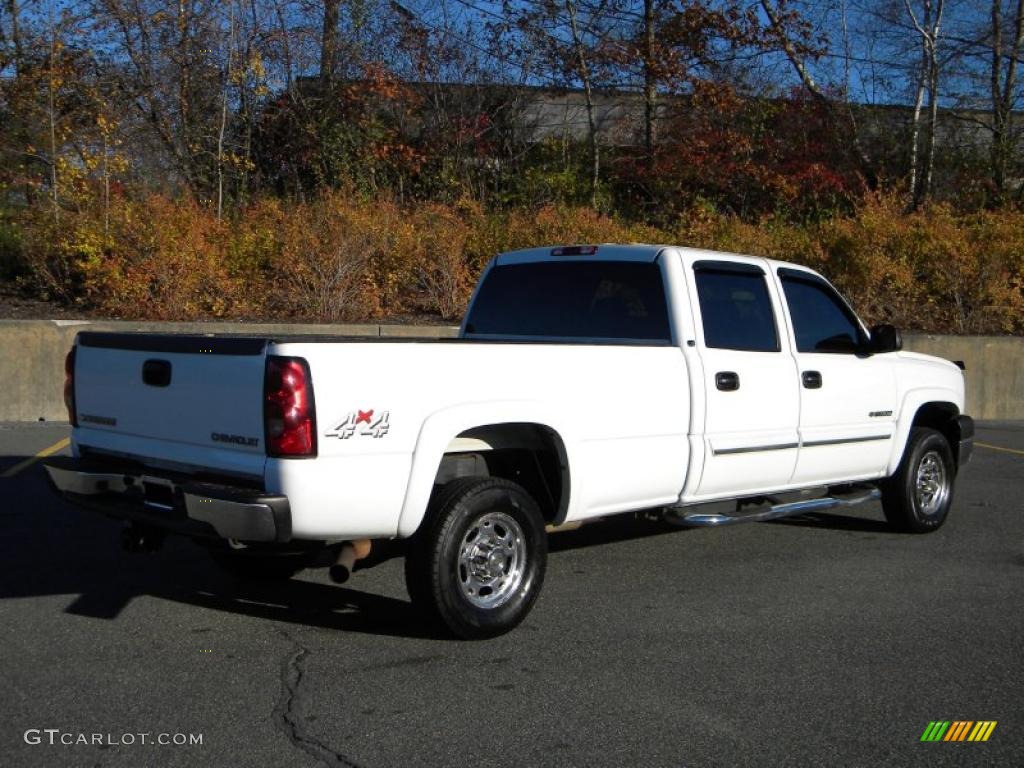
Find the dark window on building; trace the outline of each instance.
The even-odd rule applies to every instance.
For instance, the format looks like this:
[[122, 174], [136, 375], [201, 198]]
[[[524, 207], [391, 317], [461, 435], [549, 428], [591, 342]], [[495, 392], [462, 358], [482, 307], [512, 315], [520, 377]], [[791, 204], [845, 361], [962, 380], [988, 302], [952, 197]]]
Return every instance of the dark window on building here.
[[532, 336], [605, 340], [614, 339], [670, 342], [671, 338], [665, 293], [660, 269], [655, 263], [588, 261], [541, 262], [496, 266], [488, 273], [474, 302], [466, 327], [466, 333], [509, 336]]
[[812, 277], [805, 278], [782, 274], [781, 278], [799, 352], [855, 353], [867, 342], [862, 329], [846, 303], [829, 285]]
[[763, 274], [758, 271], [736, 271], [698, 268], [695, 273], [704, 331], [704, 339], [706, 347], [747, 351], [778, 352], [780, 348], [771, 301]]

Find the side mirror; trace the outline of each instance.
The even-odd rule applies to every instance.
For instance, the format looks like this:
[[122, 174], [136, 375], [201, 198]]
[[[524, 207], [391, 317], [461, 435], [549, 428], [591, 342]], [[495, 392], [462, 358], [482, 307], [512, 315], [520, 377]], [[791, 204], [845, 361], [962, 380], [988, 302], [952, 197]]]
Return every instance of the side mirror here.
[[880, 324], [871, 328], [870, 350], [874, 353], [885, 353], [898, 351], [902, 349], [902, 336], [899, 330], [890, 324]]

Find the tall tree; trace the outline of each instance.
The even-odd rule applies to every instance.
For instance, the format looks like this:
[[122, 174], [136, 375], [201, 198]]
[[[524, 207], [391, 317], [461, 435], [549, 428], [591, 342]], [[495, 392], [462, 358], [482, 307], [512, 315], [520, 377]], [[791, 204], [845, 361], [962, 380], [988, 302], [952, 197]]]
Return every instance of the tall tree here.
[[20, 23], [20, 10], [17, 0], [6, 0], [7, 15], [10, 17], [10, 35], [13, 52], [12, 58], [14, 66], [14, 72], [16, 76], [21, 71], [23, 56], [22, 37]]
[[59, 184], [58, 167], [56, 91], [59, 86], [57, 61], [58, 49], [56, 14], [53, 0], [48, 3], [48, 43], [49, 53], [47, 61], [47, 114], [50, 154], [50, 190], [54, 223], [59, 223]]
[[319, 69], [319, 77], [323, 86], [328, 87], [332, 82], [337, 70], [338, 42], [341, 0], [324, 0], [323, 20], [320, 46]]
[[[659, 168], [659, 162], [671, 155], [670, 165], [691, 151], [682, 145], [703, 142], [698, 136], [713, 120], [696, 130], [704, 115], [718, 113], [720, 133], [737, 127], [739, 96], [753, 95], [748, 74], [739, 62], [754, 58], [763, 47], [764, 37], [761, 23], [749, 5], [739, 0], [626, 0], [615, 5], [613, 16], [618, 22], [605, 47], [613, 69], [609, 80], [639, 95], [637, 147], [642, 149], [637, 162], [618, 163], [623, 172], [619, 176], [631, 190], [629, 194], [647, 208], [663, 208], [664, 197], [657, 189], [665, 185], [665, 168]], [[672, 129], [660, 132], [657, 125], [664, 120], [671, 121]]]
[[602, 171], [600, 129], [597, 101], [597, 92], [609, 83], [611, 42], [621, 22], [619, 16], [620, 4], [615, 0], [542, 0], [529, 4], [505, 3], [505, 13], [511, 26], [524, 40], [519, 52], [520, 65], [532, 66], [534, 76], [560, 88], [581, 89], [586, 128], [588, 198], [592, 206], [597, 204]]
[[160, 146], [172, 177], [182, 184], [199, 200], [214, 200], [217, 188], [217, 141], [221, 110], [222, 63], [217, 55], [225, 49], [222, 43], [221, 4], [212, 0], [89, 0], [97, 34], [103, 39], [108, 69], [116, 79], [126, 107], [134, 111]]
[[564, 0], [565, 8], [568, 17], [572, 43], [572, 57], [575, 62], [577, 75], [583, 86], [588, 129], [587, 133], [590, 159], [590, 203], [596, 208], [598, 188], [600, 177], [600, 152], [598, 143], [593, 91], [592, 67], [578, 20], [578, 8], [574, 0]]
[[644, 115], [644, 145], [648, 175], [654, 174], [655, 150], [655, 126], [657, 107], [657, 90], [658, 84], [655, 42], [655, 0], [643, 0], [642, 44]]
[[1005, 201], [1008, 167], [1014, 153], [1016, 138], [1013, 131], [1013, 114], [1017, 99], [1017, 69], [1024, 45], [1024, 0], [1017, 0], [1011, 19], [1011, 31], [1009, 39], [1005, 39], [1003, 11], [1001, 0], [992, 0], [990, 15], [991, 32], [990, 41], [991, 68], [990, 73], [990, 85], [992, 112], [991, 175], [997, 203]]
[[834, 120], [836, 128], [848, 135], [850, 145], [866, 182], [870, 188], [877, 188], [878, 180], [875, 165], [865, 150], [855, 115], [848, 102], [838, 100], [827, 93], [814, 77], [807, 63], [808, 59], [821, 54], [821, 48], [810, 39], [809, 30], [796, 13], [789, 9], [785, 0], [759, 0], [769, 22], [769, 28], [779, 46], [794, 69], [807, 92], [824, 107]]
[[234, 0], [228, 0], [228, 34], [224, 56], [224, 69], [221, 99], [220, 122], [217, 137], [216, 160], [217, 185], [216, 196], [216, 213], [218, 222], [222, 219], [224, 200], [225, 153], [225, 140], [228, 122], [231, 86], [233, 85], [234, 73], [233, 69], [236, 25]]
[[[917, 13], [910, 0], [904, 0], [905, 9], [918, 36], [921, 53], [911, 123], [910, 162], [910, 176], [911, 208], [917, 209], [931, 194], [937, 126], [939, 68], [938, 47], [944, 9], [944, 0], [923, 0], [923, 7]], [[921, 114], [926, 91], [928, 98], [928, 120], [922, 153]]]

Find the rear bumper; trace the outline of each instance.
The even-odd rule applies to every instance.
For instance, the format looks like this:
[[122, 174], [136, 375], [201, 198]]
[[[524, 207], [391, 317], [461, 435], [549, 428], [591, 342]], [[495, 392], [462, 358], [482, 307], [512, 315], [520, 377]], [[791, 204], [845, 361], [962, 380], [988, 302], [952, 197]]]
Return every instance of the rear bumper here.
[[75, 504], [98, 511], [111, 517], [135, 522], [190, 536], [202, 538], [233, 539], [248, 542], [288, 542], [291, 538], [291, 513], [288, 499], [284, 496], [269, 494], [262, 490], [234, 485], [191, 481], [155, 470], [119, 469], [99, 462], [69, 457], [54, 457], [43, 462], [51, 483], [57, 493]]
[[973, 452], [974, 444], [975, 428], [973, 419], [967, 415], [962, 415], [957, 418], [960, 438], [957, 455], [958, 466], [964, 466], [969, 462]]

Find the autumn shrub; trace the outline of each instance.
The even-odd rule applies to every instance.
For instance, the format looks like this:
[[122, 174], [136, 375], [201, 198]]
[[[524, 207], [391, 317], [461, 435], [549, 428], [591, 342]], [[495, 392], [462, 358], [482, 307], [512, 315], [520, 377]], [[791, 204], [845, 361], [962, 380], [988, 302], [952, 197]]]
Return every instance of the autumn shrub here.
[[931, 289], [947, 307], [944, 326], [957, 333], [973, 333], [992, 332], [1012, 333], [1024, 331], [1024, 217], [1016, 213], [1002, 211], [977, 213], [967, 217], [961, 228], [965, 233], [963, 240], [971, 245], [961, 257], [936, 264], [936, 279]]
[[277, 314], [337, 321], [371, 318], [380, 314], [382, 304], [373, 284], [374, 261], [385, 260], [394, 234], [386, 215], [379, 218], [365, 208], [349, 205], [346, 200], [333, 195], [327, 195], [312, 203], [288, 211], [281, 222], [280, 247], [272, 262], [273, 282], [267, 287], [272, 291], [273, 309]]
[[877, 198], [866, 202], [853, 217], [833, 220], [821, 226], [821, 240], [827, 257], [821, 268], [850, 296], [855, 304], [870, 321], [891, 322], [908, 329], [966, 333], [1004, 333], [1024, 330], [1021, 283], [1024, 248], [1024, 217], [1013, 211], [959, 215], [943, 204], [932, 206], [911, 214], [904, 213], [896, 199]]
[[483, 214], [477, 205], [468, 202], [457, 206], [430, 204], [420, 207], [414, 212], [412, 222], [415, 235], [411, 244], [414, 254], [415, 291], [421, 295], [420, 308], [435, 313], [447, 320], [459, 320], [464, 312], [474, 285], [478, 265], [471, 263], [467, 244], [474, 227], [480, 225]]
[[766, 256], [813, 267], [832, 279], [868, 323], [892, 322], [908, 330], [965, 333], [1024, 333], [1024, 214], [1005, 210], [962, 215], [940, 204], [907, 214], [903, 199], [884, 195], [867, 197], [851, 214], [808, 224], [770, 217], [753, 222], [716, 211], [713, 205], [697, 200], [663, 229], [597, 213], [589, 208], [554, 204], [489, 211], [474, 201], [408, 204], [333, 191], [303, 203], [262, 198], [220, 220], [206, 207], [165, 198], [116, 199], [107, 210], [87, 205], [54, 215], [43, 205], [6, 220], [2, 243], [12, 272], [33, 292], [111, 316], [144, 319], [255, 318], [333, 321], [365, 320], [425, 312], [453, 322], [461, 316], [480, 272], [495, 253], [517, 248], [572, 243], [659, 242]]
[[65, 228], [46, 211], [39, 209], [29, 209], [19, 218], [21, 248], [19, 255], [21, 262], [19, 270], [22, 274], [21, 284], [34, 294], [44, 299], [53, 299], [68, 304], [82, 301], [84, 292], [82, 276], [84, 264], [92, 255], [89, 248], [80, 252], [75, 243], [77, 232], [67, 228], [65, 219]]
[[290, 216], [289, 207], [276, 198], [261, 198], [238, 211], [229, 219], [228, 236], [225, 243], [225, 265], [231, 277], [247, 281], [267, 274], [276, 262], [281, 251], [287, 220]]
[[866, 201], [852, 216], [833, 219], [815, 228], [824, 253], [819, 269], [843, 291], [867, 322], [892, 322], [906, 327], [921, 328], [919, 319], [908, 326], [905, 321], [914, 317], [912, 308], [925, 309], [920, 306], [928, 276], [919, 273], [922, 256], [930, 247], [927, 229], [912, 217], [903, 215], [900, 202], [893, 197]]
[[115, 241], [97, 276], [108, 281], [98, 286], [101, 291], [96, 302], [101, 309], [127, 315], [138, 311], [137, 307], [145, 307], [148, 314], [159, 319], [187, 319], [195, 317], [239, 317], [262, 309], [262, 293], [249, 291], [245, 277], [233, 272], [228, 249], [232, 233], [228, 224], [195, 205], [177, 202], [154, 196], [138, 206], [130, 206], [119, 220]]
[[867, 197], [850, 215], [807, 224], [770, 218], [754, 223], [719, 214], [707, 205], [694, 206], [682, 216], [671, 239], [679, 244], [758, 255], [809, 266], [825, 274], [849, 299], [868, 323], [890, 322], [908, 330], [965, 333], [1011, 333], [1024, 331], [1024, 215], [1013, 210], [962, 215], [940, 204], [907, 214], [904, 199], [890, 195]]
[[227, 225], [194, 204], [152, 196], [138, 202], [118, 201], [106, 212], [91, 208], [62, 211], [58, 220], [48, 211], [28, 211], [22, 219], [25, 242], [24, 254], [28, 275], [25, 281], [43, 295], [92, 308], [102, 314], [118, 317], [165, 319], [188, 319], [198, 317], [242, 317], [261, 310], [259, 296], [247, 290], [246, 279], [231, 272], [226, 249], [230, 231]]
[[10, 280], [18, 277], [23, 268], [23, 247], [20, 230], [17, 225], [13, 222], [0, 211], [0, 279]]

